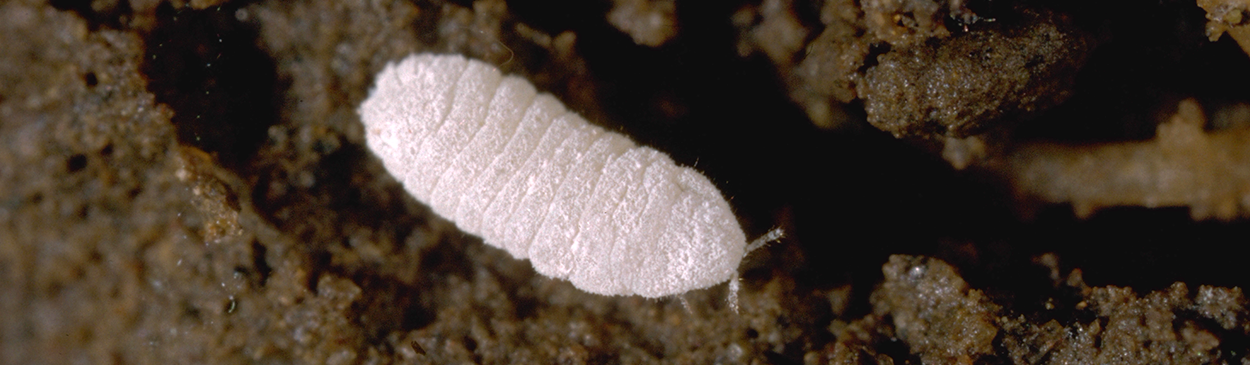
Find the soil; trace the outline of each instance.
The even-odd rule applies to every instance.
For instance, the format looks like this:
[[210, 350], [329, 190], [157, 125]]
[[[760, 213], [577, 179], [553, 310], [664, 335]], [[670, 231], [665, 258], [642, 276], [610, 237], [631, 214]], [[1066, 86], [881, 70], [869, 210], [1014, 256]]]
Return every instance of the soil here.
[[[1243, 363], [1250, 350], [1245, 268], [1250, 121], [1250, 58], [1242, 49], [1242, 2], [1126, 1], [1096, 2], [873, 0], [680, 2], [659, 0], [614, 2], [101, 0], [87, 2], [22, 0], [0, 3], [0, 312], [0, 363], [317, 363], [671, 363], [826, 364]], [[739, 312], [730, 309], [726, 284], [658, 300], [593, 295], [535, 273], [529, 264], [462, 232], [408, 195], [365, 146], [356, 107], [368, 94], [377, 71], [413, 52], [460, 53], [525, 77], [590, 120], [671, 154], [677, 162], [704, 171], [731, 201], [749, 238], [782, 226], [789, 235], [744, 259]]]

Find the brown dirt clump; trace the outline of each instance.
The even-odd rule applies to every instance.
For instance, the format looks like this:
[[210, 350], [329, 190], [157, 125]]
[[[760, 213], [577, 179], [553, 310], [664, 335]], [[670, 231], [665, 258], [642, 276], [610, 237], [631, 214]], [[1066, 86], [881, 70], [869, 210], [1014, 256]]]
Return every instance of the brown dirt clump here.
[[194, 245], [200, 218], [189, 205], [190, 193], [173, 176], [177, 167], [168, 108], [155, 104], [137, 70], [144, 44], [134, 35], [111, 30], [91, 31], [77, 16], [47, 7], [8, 2], [0, 6], [0, 114], [0, 196], [0, 300], [0, 363], [76, 363], [136, 362], [165, 348], [146, 348], [135, 344], [162, 341], [170, 336], [180, 336], [175, 325], [172, 333], [157, 328], [196, 317], [186, 312], [199, 310], [192, 298], [150, 288], [174, 286], [169, 277], [182, 248]]
[[940, 135], [964, 137], [982, 132], [993, 125], [1056, 105], [1069, 95], [1075, 76], [1091, 46], [1090, 41], [1057, 15], [1026, 12], [1025, 20], [1014, 24], [980, 30], [936, 42], [933, 47], [914, 47], [890, 52], [877, 57], [877, 64], [867, 69], [857, 95], [863, 99], [868, 121], [878, 128], [898, 136], [915, 135]]
[[[1016, 318], [1002, 317], [1000, 322], [1006, 334], [1002, 343], [1013, 363], [1059, 363], [1090, 362], [1112, 364], [1169, 363], [1228, 363], [1230, 353], [1221, 348], [1223, 340], [1245, 336], [1245, 299], [1240, 289], [1203, 286], [1195, 293], [1190, 293], [1185, 284], [1177, 282], [1167, 289], [1138, 297], [1131, 288], [1109, 287], [1088, 287], [1081, 282], [1079, 272], [1074, 272], [1065, 285], [1082, 294], [1082, 299], [1074, 305], [1089, 320], [1079, 320], [1065, 325], [1054, 319], [1041, 324], [1031, 323], [1022, 316]], [[1213, 313], [1209, 308], [1221, 308]]]
[[[1019, 313], [995, 303], [978, 290], [970, 288], [953, 267], [936, 258], [894, 255], [883, 268], [886, 279], [872, 296], [873, 315], [836, 327], [837, 340], [820, 351], [807, 354], [807, 363], [882, 363], [909, 362], [906, 357], [881, 352], [884, 343], [896, 338], [924, 363], [961, 363], [1051, 364], [1080, 363], [1136, 364], [1147, 363], [1228, 363], [1230, 354], [1225, 340], [1232, 340], [1233, 347], [1250, 329], [1246, 324], [1245, 298], [1240, 289], [1202, 286], [1192, 294], [1182, 282], [1139, 298], [1130, 287], [1087, 287], [1077, 269], [1055, 284], [1057, 289], [1042, 312]], [[1071, 317], [1048, 319], [1055, 311], [1072, 310]]]
[[882, 269], [886, 280], [873, 296], [874, 314], [892, 321], [895, 336], [908, 343], [911, 352], [919, 356], [926, 363], [970, 363], [993, 352], [993, 341], [998, 331], [993, 322], [997, 309], [979, 290], [971, 289], [949, 264], [936, 260], [920, 257], [892, 256]]
[[[963, 2], [903, 1], [890, 0], [857, 2], [834, 0], [824, 2], [817, 15], [819, 23], [803, 26], [805, 21], [790, 1], [768, 0], [757, 9], [747, 8], [734, 15], [735, 23], [741, 30], [740, 53], [746, 55], [757, 49], [769, 57], [787, 81], [792, 99], [801, 106], [816, 125], [832, 129], [854, 119], [846, 104], [862, 100], [869, 123], [896, 136], [921, 137], [944, 136], [963, 137], [980, 134], [992, 126], [1054, 106], [1068, 97], [1076, 73], [1093, 47], [1093, 39], [1071, 24], [1071, 20], [1049, 11], [1024, 8], [996, 9], [997, 18], [980, 16]], [[824, 28], [816, 37], [805, 37], [807, 28]]]
[[[793, 88], [792, 97], [806, 109], [810, 119], [829, 128], [850, 118], [835, 103], [847, 103], [856, 99], [855, 90], [862, 77], [862, 68], [868, 57], [872, 42], [869, 33], [862, 30], [857, 23], [862, 16], [850, 1], [829, 1], [821, 10], [820, 18], [826, 29], [807, 45], [807, 52], [792, 72], [793, 82], [802, 84]], [[783, 65], [790, 62], [776, 62]]]

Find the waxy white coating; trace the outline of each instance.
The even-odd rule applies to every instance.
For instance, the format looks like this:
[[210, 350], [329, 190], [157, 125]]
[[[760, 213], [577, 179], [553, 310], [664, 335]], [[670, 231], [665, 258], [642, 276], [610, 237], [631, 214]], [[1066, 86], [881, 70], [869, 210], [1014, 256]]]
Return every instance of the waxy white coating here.
[[567, 279], [583, 291], [607, 295], [667, 296], [718, 284], [735, 277], [746, 246], [745, 236], [729, 206], [715, 186], [698, 171], [676, 165], [666, 154], [633, 143], [629, 138], [588, 123], [549, 94], [538, 94], [531, 84], [517, 76], [504, 76], [492, 65], [455, 55], [415, 54], [388, 66], [376, 76], [375, 87], [358, 110], [365, 126], [367, 146], [412, 195], [463, 230], [522, 259], [529, 258], [537, 272], [549, 277]]

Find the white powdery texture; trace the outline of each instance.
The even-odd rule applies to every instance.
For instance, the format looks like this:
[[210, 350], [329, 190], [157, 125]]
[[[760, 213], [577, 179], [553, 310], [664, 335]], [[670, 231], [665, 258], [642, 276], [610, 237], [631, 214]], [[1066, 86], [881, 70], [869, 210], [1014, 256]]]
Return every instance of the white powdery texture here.
[[677, 166], [665, 153], [636, 145], [626, 137], [590, 124], [548, 94], [540, 94], [523, 78], [503, 75], [492, 65], [455, 55], [416, 54], [386, 67], [376, 78], [375, 88], [358, 109], [365, 126], [367, 144], [408, 192], [462, 229], [517, 257], [530, 259], [536, 271], [549, 277], [567, 279], [580, 289], [597, 294], [660, 297], [715, 285], [733, 277], [744, 253], [745, 237], [727, 202], [711, 182], [694, 169]]

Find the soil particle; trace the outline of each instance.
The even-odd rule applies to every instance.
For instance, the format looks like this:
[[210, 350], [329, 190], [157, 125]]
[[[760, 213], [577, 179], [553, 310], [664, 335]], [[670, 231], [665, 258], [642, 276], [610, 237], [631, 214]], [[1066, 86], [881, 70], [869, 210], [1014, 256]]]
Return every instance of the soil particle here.
[[894, 255], [882, 269], [886, 280], [872, 298], [874, 315], [892, 320], [894, 334], [901, 340], [907, 342], [912, 353], [917, 355], [926, 363], [956, 363], [971, 364], [979, 358], [993, 352], [993, 342], [998, 330], [993, 320], [998, 309], [978, 290], [969, 288], [953, 267], [939, 260], [922, 257]]
[[1207, 12], [1207, 34], [1211, 41], [1215, 41], [1227, 32], [1241, 47], [1250, 56], [1250, 19], [1246, 18], [1250, 15], [1250, 1], [1242, 0], [1200, 0], [1196, 3]]
[[[1203, 287], [1199, 289], [1196, 302], [1184, 283], [1175, 283], [1170, 288], [1138, 297], [1131, 288], [1109, 287], [1085, 287], [1078, 280], [1077, 285], [1086, 295], [1077, 308], [1094, 316], [1092, 320], [1079, 320], [1065, 327], [1053, 319], [1041, 325], [1030, 324], [1022, 319], [1001, 319], [1006, 334], [1003, 343], [1015, 363], [1054, 363], [1091, 362], [1113, 364], [1167, 363], [1213, 363], [1230, 362], [1227, 352], [1221, 350], [1221, 338], [1232, 338], [1244, 336], [1245, 328], [1220, 328], [1217, 318], [1225, 315], [1244, 316], [1244, 309], [1235, 309], [1214, 317], [1205, 314], [1200, 310], [1204, 296], [1219, 296], [1221, 302], [1228, 304], [1244, 301], [1238, 289]], [[1235, 319], [1226, 322], [1235, 325]]]
[[[1243, 355], [1241, 340], [1247, 334], [1245, 300], [1240, 289], [1201, 286], [1196, 293], [1190, 293], [1185, 284], [1178, 282], [1165, 289], [1138, 296], [1132, 288], [1110, 286], [1090, 287], [1084, 283], [1080, 270], [1055, 278], [1053, 294], [1043, 312], [1018, 313], [991, 300], [976, 289], [971, 289], [949, 264], [933, 258], [896, 255], [882, 268], [887, 278], [872, 295], [873, 314], [847, 323], [836, 322], [830, 328], [837, 336], [837, 340], [804, 356], [807, 363], [864, 363], [891, 364], [896, 362], [1049, 364], [1082, 363], [1134, 364], [1149, 363], [1237, 363]], [[1055, 314], [1064, 310], [1072, 313], [1053, 320]], [[891, 346], [892, 341], [901, 341], [902, 348]]]
[[[994, 126], [1026, 117], [1060, 103], [1070, 95], [1076, 73], [1082, 66], [1095, 41], [1065, 16], [1047, 10], [1008, 6], [982, 7], [996, 15], [992, 18], [976, 14], [965, 2], [902, 1], [890, 0], [855, 2], [843, 0], [826, 0], [815, 14], [806, 14], [804, 6], [781, 0], [766, 0], [757, 8], [743, 8], [733, 18], [740, 30], [739, 53], [745, 56], [759, 49], [774, 63], [788, 86], [791, 97], [818, 127], [833, 129], [855, 122], [858, 111], [854, 105], [860, 101], [871, 125], [900, 137], [966, 137], [979, 134]], [[822, 29], [815, 37], [807, 37], [807, 29]]]
[[[902, 48], [920, 43], [930, 38], [943, 38], [951, 35], [945, 26], [944, 18], [948, 15], [945, 2], [938, 2], [927, 0], [864, 0], [860, 6], [864, 13], [865, 22], [868, 29], [876, 38], [889, 43], [894, 46]], [[958, 7], [961, 1], [953, 1], [951, 6]]]
[[1009, 119], [1016, 119], [1057, 104], [1068, 97], [1077, 71], [1083, 64], [1092, 42], [1058, 15], [1028, 11], [1018, 24], [988, 27], [938, 41], [931, 47], [911, 47], [877, 56], [877, 64], [868, 69], [857, 95], [863, 99], [868, 121], [878, 128], [898, 136], [921, 135], [942, 135], [961, 137], [977, 134], [994, 125]]
[[47, 7], [7, 1], [0, 10], [0, 106], [0, 222], [0, 312], [0, 363], [86, 363], [137, 362], [160, 349], [134, 345], [164, 339], [170, 332], [154, 332], [154, 324], [185, 317], [177, 308], [196, 308], [186, 297], [170, 295], [168, 269], [175, 265], [157, 254], [194, 244], [200, 217], [189, 204], [190, 192], [173, 177], [176, 166], [169, 109], [155, 104], [137, 70], [144, 46], [135, 35], [109, 30], [92, 32], [76, 15]]
[[795, 68], [793, 77], [804, 82], [793, 91], [793, 97], [804, 106], [812, 120], [827, 127], [846, 122], [845, 112], [839, 112], [830, 102], [830, 97], [838, 103], [847, 103], [855, 100], [855, 89], [862, 77], [862, 69], [871, 49], [870, 33], [864, 31], [856, 24], [862, 15], [853, 5], [851, 1], [828, 1], [821, 10], [820, 18], [826, 29], [807, 45], [806, 55]]
[[677, 34], [676, 6], [674, 0], [614, 0], [612, 9], [607, 15], [607, 21], [614, 26], [629, 35], [637, 44], [652, 47], [657, 47], [662, 45]]
[[[863, 11], [852, 0], [827, 0], [816, 15], [818, 23], [805, 20], [800, 7], [787, 0], [765, 0], [757, 7], [743, 7], [733, 15], [733, 23], [739, 30], [738, 53], [745, 57], [758, 50], [767, 56], [787, 83], [791, 98], [805, 110], [813, 123], [825, 128], [834, 128], [851, 122], [851, 118], [841, 106], [856, 99], [855, 87], [862, 74], [862, 68], [867, 58], [871, 45], [880, 40], [865, 28]], [[824, 29], [813, 39], [809, 39], [809, 29]]]

